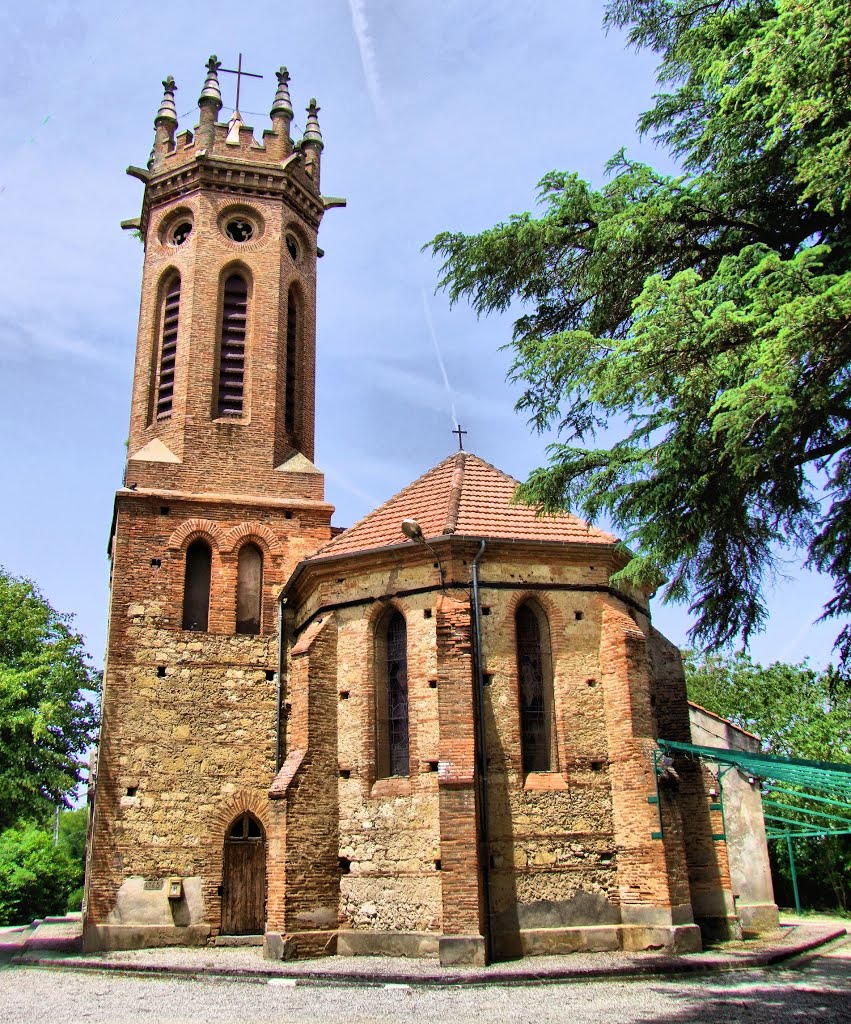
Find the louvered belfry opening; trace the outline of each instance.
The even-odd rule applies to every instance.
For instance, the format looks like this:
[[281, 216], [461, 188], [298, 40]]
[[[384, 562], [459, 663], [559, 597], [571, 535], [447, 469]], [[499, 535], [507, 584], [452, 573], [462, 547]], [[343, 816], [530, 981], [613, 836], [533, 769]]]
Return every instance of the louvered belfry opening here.
[[244, 278], [238, 274], [233, 274], [225, 281], [223, 297], [217, 414], [221, 417], [238, 417], [243, 415], [248, 286]]
[[174, 387], [177, 347], [181, 283], [179, 275], [175, 274], [170, 280], [166, 289], [163, 300], [163, 311], [160, 358], [156, 406], [156, 420], [163, 420], [170, 418], [173, 406]]
[[287, 310], [285, 376], [285, 429], [290, 434], [295, 433], [296, 419], [296, 383], [297, 361], [298, 309], [292, 287], [288, 295]]

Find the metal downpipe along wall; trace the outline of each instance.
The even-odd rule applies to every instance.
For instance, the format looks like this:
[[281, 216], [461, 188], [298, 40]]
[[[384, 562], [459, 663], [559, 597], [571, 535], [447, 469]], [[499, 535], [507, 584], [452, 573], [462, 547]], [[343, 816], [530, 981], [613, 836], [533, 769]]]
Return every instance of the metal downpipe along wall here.
[[474, 728], [475, 758], [478, 794], [479, 854], [485, 910], [484, 936], [486, 960], [489, 964], [493, 959], [493, 946], [491, 934], [492, 917], [490, 883], [490, 855], [486, 734], [484, 715], [484, 685], [482, 635], [478, 577], [478, 563], [486, 548], [486, 542], [481, 540], [479, 550], [471, 563], [474, 636], [474, 713], [475, 717]]
[[280, 771], [284, 758], [284, 738], [282, 726], [283, 700], [284, 693], [283, 688], [283, 672], [285, 659], [284, 636], [284, 606], [286, 599], [281, 597], [278, 602], [278, 653], [277, 676], [277, 697], [276, 744], [275, 775]]

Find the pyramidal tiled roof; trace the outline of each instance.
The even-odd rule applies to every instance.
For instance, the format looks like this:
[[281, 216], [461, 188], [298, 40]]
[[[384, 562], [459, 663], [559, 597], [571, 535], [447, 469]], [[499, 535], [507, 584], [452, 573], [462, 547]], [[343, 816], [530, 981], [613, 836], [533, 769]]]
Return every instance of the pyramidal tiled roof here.
[[615, 536], [591, 526], [570, 513], [539, 517], [533, 507], [511, 503], [518, 481], [471, 453], [460, 451], [445, 459], [358, 522], [335, 537], [316, 552], [313, 559], [405, 543], [400, 526], [403, 519], [416, 519], [428, 540], [449, 534], [517, 540], [605, 544], [616, 544]]

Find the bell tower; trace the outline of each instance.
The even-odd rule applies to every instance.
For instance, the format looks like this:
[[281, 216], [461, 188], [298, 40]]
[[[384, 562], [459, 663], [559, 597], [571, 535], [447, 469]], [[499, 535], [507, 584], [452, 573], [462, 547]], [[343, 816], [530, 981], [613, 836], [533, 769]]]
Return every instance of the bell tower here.
[[317, 233], [325, 208], [343, 203], [320, 195], [320, 167], [323, 144], [315, 99], [310, 101], [303, 137], [297, 144], [291, 138], [292, 109], [287, 68], [280, 68], [270, 125], [258, 142], [237, 108], [227, 124], [217, 121], [222, 105], [218, 60], [212, 56], [199, 100], [199, 122], [195, 130], [178, 132], [174, 79], [165, 79], [163, 98], [155, 119], [155, 141], [147, 169], [129, 168], [128, 172], [144, 181], [145, 191], [138, 226], [145, 248], [145, 255], [126, 476], [126, 485], [201, 493], [320, 496], [315, 478], [310, 488], [296, 477], [314, 457], [315, 328]]
[[250, 893], [236, 901], [227, 879], [228, 859], [266, 841], [268, 790], [279, 766], [282, 707], [276, 598], [298, 562], [330, 538], [331, 506], [325, 503], [323, 477], [313, 464], [317, 234], [325, 209], [345, 203], [320, 194], [321, 135], [316, 100], [310, 100], [301, 140], [292, 139], [293, 111], [286, 67], [278, 71], [270, 124], [257, 139], [236, 108], [227, 124], [221, 121], [220, 63], [214, 55], [208, 62], [195, 129], [178, 131], [174, 78], [166, 77], [148, 166], [127, 168], [144, 186], [141, 215], [121, 226], [138, 230], [145, 248], [125, 483], [117, 493], [110, 546], [111, 570], [110, 615], [86, 896], [85, 944], [92, 949], [167, 942], [202, 942], [222, 930], [263, 931], [264, 860], [256, 858]]

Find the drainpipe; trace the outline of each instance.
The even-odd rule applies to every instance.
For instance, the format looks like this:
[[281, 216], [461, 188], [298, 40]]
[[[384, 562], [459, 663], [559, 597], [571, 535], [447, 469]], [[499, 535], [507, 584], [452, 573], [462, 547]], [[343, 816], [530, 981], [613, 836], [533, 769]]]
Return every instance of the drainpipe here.
[[284, 606], [287, 598], [281, 597], [278, 603], [278, 653], [277, 676], [277, 707], [275, 772], [276, 776], [282, 765], [285, 754], [285, 739], [282, 724], [283, 700], [284, 695], [283, 684], [283, 678], [285, 657], [284, 648]]
[[484, 709], [484, 685], [481, 619], [478, 578], [478, 563], [486, 548], [486, 540], [481, 540], [479, 550], [471, 563], [474, 636], [474, 691], [475, 695], [474, 722], [475, 759], [478, 790], [479, 862], [481, 866], [483, 895], [486, 914], [484, 932], [486, 960], [489, 964], [493, 958], [491, 931], [492, 912], [490, 882], [490, 852], [488, 798], [488, 774]]

